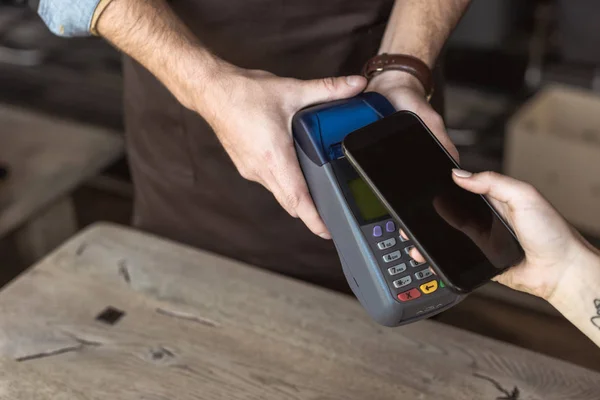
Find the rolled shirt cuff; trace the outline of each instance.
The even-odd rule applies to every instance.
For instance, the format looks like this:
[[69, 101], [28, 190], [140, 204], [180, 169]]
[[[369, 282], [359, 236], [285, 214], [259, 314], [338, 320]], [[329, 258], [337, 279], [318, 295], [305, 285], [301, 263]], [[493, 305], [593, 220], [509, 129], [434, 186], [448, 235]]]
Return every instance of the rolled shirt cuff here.
[[100, 0], [97, 6], [92, 19], [90, 26], [90, 32], [94, 35], [99, 36], [99, 34], [97, 30], [97, 24], [100, 17], [105, 10], [106, 8], [113, 0]]
[[[42, 19], [53, 33], [60, 36], [68, 37], [89, 36], [92, 32], [93, 27], [92, 23], [97, 21], [101, 13], [111, 0], [39, 0], [38, 13]], [[104, 6], [100, 9], [101, 3]]]

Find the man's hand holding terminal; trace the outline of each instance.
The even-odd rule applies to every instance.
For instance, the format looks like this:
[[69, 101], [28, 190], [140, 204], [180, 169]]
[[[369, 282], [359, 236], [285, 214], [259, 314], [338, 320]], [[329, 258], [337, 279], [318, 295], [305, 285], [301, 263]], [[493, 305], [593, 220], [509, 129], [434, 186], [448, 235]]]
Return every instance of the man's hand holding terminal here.
[[[242, 69], [221, 60], [202, 45], [201, 38], [196, 38], [177, 17], [164, 0], [113, 0], [103, 12], [97, 23], [97, 32], [139, 62], [157, 77], [184, 106], [199, 113], [212, 127], [242, 176], [265, 186], [292, 216], [301, 218], [313, 233], [325, 238], [330, 236], [311, 199], [296, 157], [291, 134], [291, 119], [297, 111], [309, 105], [351, 97], [363, 92], [367, 84], [366, 79], [359, 76], [338, 77], [307, 81], [278, 77], [268, 72]], [[432, 0], [428, 1], [404, 0], [395, 7], [382, 46], [383, 51], [400, 52], [414, 56], [432, 66], [444, 42], [466, 7], [468, 0]], [[456, 150], [447, 137], [441, 119], [427, 103], [417, 80], [406, 73], [389, 71], [372, 80], [369, 89], [386, 95], [398, 109], [407, 109], [419, 114], [456, 158]]]
[[291, 133], [291, 122], [295, 113], [301, 109], [310, 105], [354, 96], [363, 91], [366, 85], [365, 77], [357, 76], [330, 78], [308, 81], [279, 77], [264, 71], [252, 71], [226, 66], [227, 73], [215, 80], [206, 90], [202, 97], [208, 96], [213, 101], [206, 101], [202, 98], [193, 102], [191, 107], [205, 117], [217, 135], [242, 176], [247, 179], [259, 183], [272, 192], [276, 199], [289, 214], [302, 220], [312, 232], [329, 240], [329, 234], [314, 205], [298, 162]]

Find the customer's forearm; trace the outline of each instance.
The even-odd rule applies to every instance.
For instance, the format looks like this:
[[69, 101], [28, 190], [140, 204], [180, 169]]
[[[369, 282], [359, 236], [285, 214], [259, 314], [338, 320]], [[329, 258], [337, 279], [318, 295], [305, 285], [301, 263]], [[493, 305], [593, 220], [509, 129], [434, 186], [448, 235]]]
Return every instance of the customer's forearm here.
[[[191, 108], [198, 103], [196, 96], [200, 96], [202, 92], [201, 87], [208, 82], [223, 62], [209, 52], [174, 13], [164, 0], [113, 0], [104, 11], [98, 20], [96, 27], [99, 34], [121, 50], [132, 57], [147, 68], [151, 72], [186, 106]], [[188, 90], [190, 82], [194, 82], [196, 90], [192, 93]]]
[[432, 68], [445, 42], [467, 8], [471, 0], [402, 0], [396, 2], [385, 33], [380, 49], [380, 53], [397, 53], [411, 55], [420, 59]]
[[552, 305], [587, 336], [600, 347], [600, 257], [597, 252], [591, 251], [586, 251], [579, 261], [565, 272], [557, 288], [549, 300]]

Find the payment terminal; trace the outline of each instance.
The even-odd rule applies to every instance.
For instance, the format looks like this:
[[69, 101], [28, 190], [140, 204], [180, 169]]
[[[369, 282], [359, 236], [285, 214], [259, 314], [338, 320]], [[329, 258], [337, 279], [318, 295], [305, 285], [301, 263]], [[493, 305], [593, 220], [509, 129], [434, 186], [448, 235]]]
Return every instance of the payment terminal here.
[[[356, 297], [374, 320], [385, 326], [398, 326], [432, 316], [452, 306], [464, 297], [451, 291], [434, 275], [427, 264], [419, 264], [410, 258], [411, 241], [405, 241], [399, 234], [398, 225], [370, 189], [344, 157], [341, 144], [346, 135], [395, 112], [394, 108], [385, 97], [376, 93], [365, 93], [353, 98], [310, 107], [300, 111], [293, 119], [293, 135], [298, 158], [312, 197], [320, 214], [332, 235], [347, 280]], [[401, 175], [401, 163], [398, 161], [398, 185], [406, 184], [406, 176]]]

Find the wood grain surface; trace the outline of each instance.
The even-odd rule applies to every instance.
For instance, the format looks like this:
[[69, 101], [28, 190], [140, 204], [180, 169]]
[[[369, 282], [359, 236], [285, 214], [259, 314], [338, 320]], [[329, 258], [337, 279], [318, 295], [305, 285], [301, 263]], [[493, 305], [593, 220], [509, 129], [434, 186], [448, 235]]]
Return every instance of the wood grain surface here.
[[0, 160], [9, 164], [11, 168], [11, 174], [8, 181], [0, 183], [0, 237], [17, 228], [34, 216], [66, 195], [85, 180], [98, 173], [105, 167], [122, 155], [123, 149], [122, 138], [114, 132], [92, 126], [55, 118], [21, 109], [0, 104]]
[[314, 400], [427, 399], [599, 400], [600, 396], [600, 374], [428, 320], [397, 329], [382, 328], [371, 321], [355, 300], [346, 296], [268, 273], [239, 263], [113, 225], [96, 225], [78, 235], [0, 292], [0, 399], [142, 399], [149, 400], [194, 399], [310, 399]]

